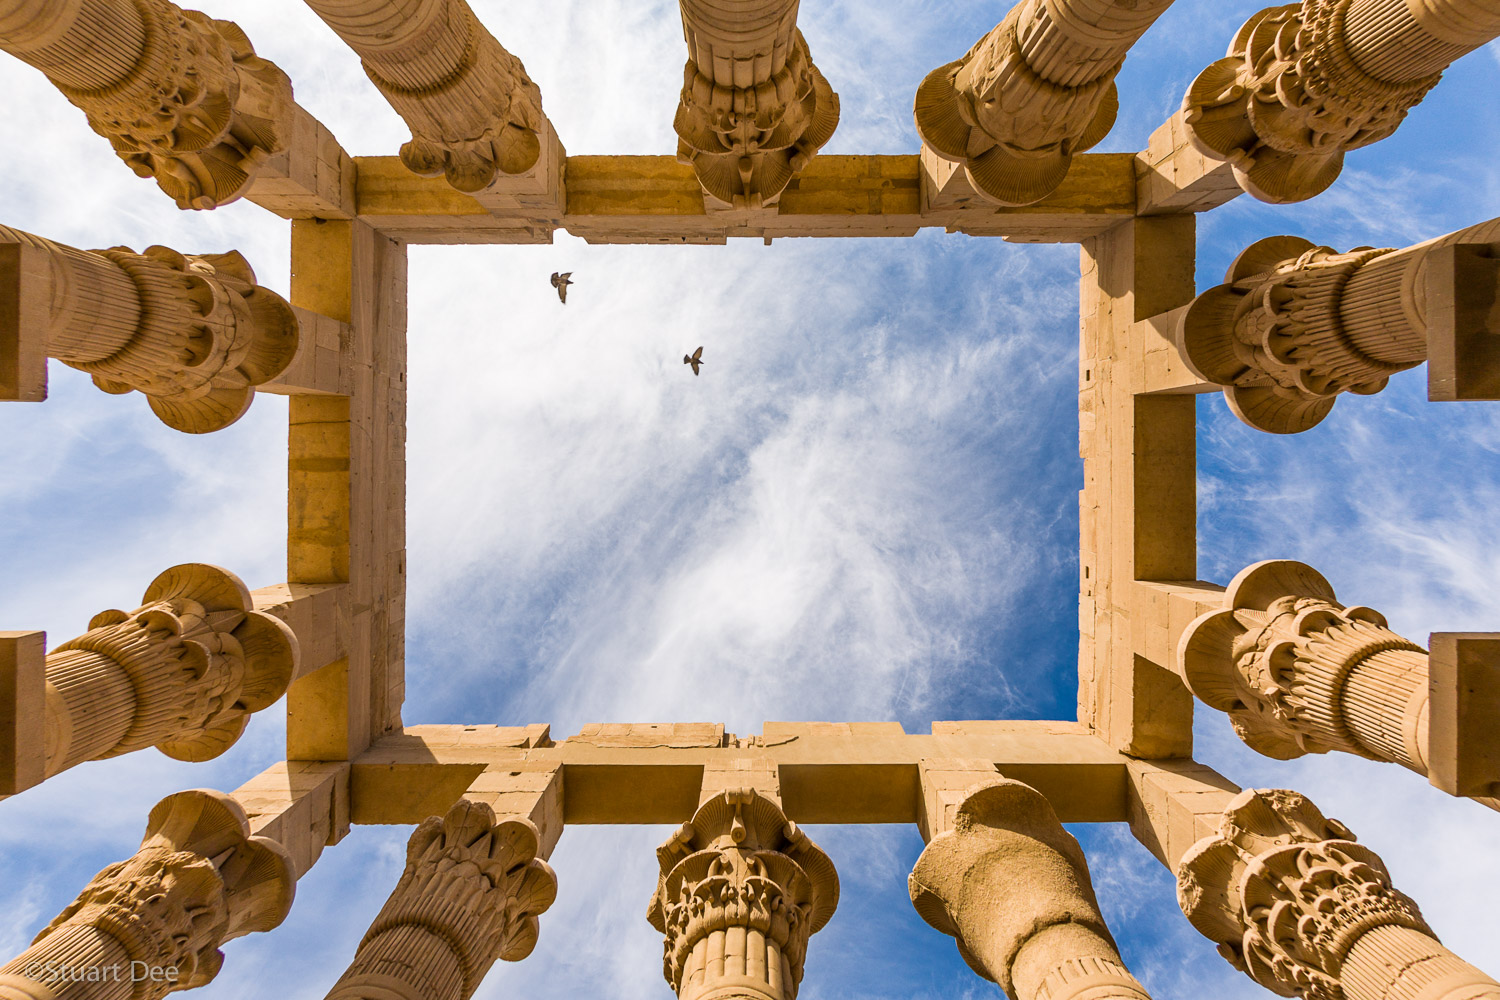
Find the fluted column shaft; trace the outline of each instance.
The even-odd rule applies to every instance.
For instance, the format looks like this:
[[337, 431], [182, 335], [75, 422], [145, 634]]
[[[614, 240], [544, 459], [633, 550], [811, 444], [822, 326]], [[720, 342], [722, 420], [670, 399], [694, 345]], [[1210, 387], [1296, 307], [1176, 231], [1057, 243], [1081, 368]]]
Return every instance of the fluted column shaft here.
[[130, 613], [109, 610], [94, 617], [89, 632], [61, 645], [48, 655], [46, 666], [46, 775], [51, 776], [84, 761], [121, 755], [153, 745], [179, 760], [206, 760], [219, 755], [237, 740], [252, 713], [269, 706], [284, 693], [296, 669], [296, 638], [281, 620], [253, 609], [249, 593], [236, 576], [216, 567], [188, 563], [166, 571], [146, 590], [143, 606]]
[[1240, 254], [1226, 275], [1226, 283], [1200, 294], [1185, 313], [1178, 331], [1179, 347], [1190, 368], [1206, 380], [1223, 386], [1232, 410], [1249, 425], [1274, 433], [1293, 433], [1312, 428], [1326, 416], [1341, 392], [1368, 394], [1382, 390], [1391, 375], [1428, 360], [1427, 266], [1432, 253], [1439, 248], [1465, 243], [1500, 244], [1500, 218], [1403, 249], [1359, 249], [1343, 254], [1292, 236], [1260, 240]]
[[0, 0], [0, 47], [45, 73], [73, 104], [86, 112], [91, 127], [109, 140], [119, 156], [141, 177], [153, 177], [181, 208], [209, 209], [234, 201], [245, 193], [263, 162], [286, 146], [286, 126], [292, 111], [291, 84], [277, 66], [257, 56], [238, 25], [181, 9], [167, 0]]
[[73, 903], [40, 932], [28, 950], [0, 968], [0, 997], [4, 1000], [162, 1000], [169, 991], [204, 986], [216, 977], [225, 958], [218, 948], [231, 939], [278, 926], [289, 911], [296, 883], [288, 852], [272, 839], [251, 836], [245, 813], [231, 797], [215, 791], [196, 790], [169, 795], [152, 810], [140, 849], [130, 858], [101, 870]]
[[913, 905], [929, 924], [955, 938], [961, 954], [977, 974], [998, 983], [1013, 1000], [1149, 1000], [1148, 994], [1126, 969], [1099, 910], [1085, 860], [1076, 840], [1063, 828], [1046, 797], [1021, 782], [991, 779], [972, 790], [954, 813], [952, 829], [933, 837], [908, 879]]
[[125, 248], [88, 252], [0, 225], [0, 242], [33, 248], [46, 254], [50, 283], [45, 348], [47, 355], [92, 375], [96, 386], [112, 394], [141, 390], [160, 419], [175, 429], [196, 434], [222, 429], [240, 418], [254, 399], [254, 387], [274, 379], [293, 362], [300, 334], [296, 315], [280, 296], [258, 285], [252, 268], [237, 252], [189, 257], [156, 245], [139, 255]]
[[369, 77], [411, 129], [414, 138], [400, 148], [401, 160], [410, 170], [424, 176], [444, 176], [457, 189], [472, 193], [490, 185], [499, 174], [523, 174], [537, 163], [542, 149], [538, 133], [545, 129], [539, 88], [532, 82], [520, 60], [507, 51], [480, 22], [465, 0], [307, 0], [309, 7], [359, 55]]
[[1192, 142], [1206, 155], [1232, 163], [1237, 181], [1250, 194], [1269, 202], [1299, 202], [1322, 192], [1338, 177], [1345, 153], [1392, 135], [1412, 106], [1420, 102], [1452, 61], [1500, 34], [1500, 10], [1485, 0], [1302, 0], [1301, 4], [1269, 8], [1254, 15], [1236, 34], [1227, 55], [1199, 75], [1183, 101]]
[[673, 125], [679, 137], [678, 159], [693, 166], [712, 208], [759, 209], [774, 207], [789, 182], [831, 137], [839, 121], [839, 99], [815, 65], [806, 42], [796, 25], [800, 0], [681, 0], [682, 23], [689, 54], [679, 108]]
[[920, 87], [914, 104], [917, 128], [927, 146], [946, 160], [963, 164], [972, 184], [985, 197], [1001, 205], [1026, 205], [1042, 200], [1063, 182], [1074, 154], [1092, 147], [1111, 130], [1119, 105], [1113, 82], [1131, 46], [1170, 5], [1171, 0], [1022, 0], [994, 30], [960, 59], [931, 72]]
[[496, 960], [519, 961], [532, 952], [538, 937], [538, 917], [556, 897], [556, 876], [538, 856], [539, 838], [536, 826], [522, 817], [497, 818], [490, 805], [461, 798], [443, 817], [432, 816], [418, 827], [409, 842], [407, 864], [398, 884], [361, 943], [353, 961], [329, 993], [330, 1000], [467, 1000]]
[[1202, 839], [1189, 850], [1178, 869], [1179, 903], [1194, 926], [1218, 945], [1222, 955], [1258, 983], [1283, 996], [1343, 997], [1347, 1000], [1498, 1000], [1500, 984], [1442, 947], [1411, 899], [1395, 889], [1379, 856], [1356, 842], [1353, 833], [1295, 792], [1280, 790], [1245, 790], [1228, 803], [1216, 835]]

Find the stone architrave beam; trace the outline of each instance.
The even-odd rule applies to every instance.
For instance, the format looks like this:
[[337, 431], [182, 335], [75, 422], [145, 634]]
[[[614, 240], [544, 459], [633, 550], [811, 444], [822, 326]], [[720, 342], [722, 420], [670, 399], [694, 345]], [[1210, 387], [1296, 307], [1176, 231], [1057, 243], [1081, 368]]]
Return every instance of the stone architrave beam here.
[[395, 889], [360, 944], [354, 960], [329, 993], [329, 1000], [468, 1000], [496, 960], [519, 961], [531, 953], [538, 939], [540, 916], [556, 898], [557, 880], [551, 868], [538, 857], [540, 839], [537, 829], [527, 818], [497, 817], [491, 806], [463, 797], [442, 816], [433, 816], [422, 823], [410, 838], [405, 869]]
[[[17, 676], [18, 683], [33, 686], [39, 678], [44, 688], [44, 767], [40, 776], [29, 766], [0, 791], [12, 793], [83, 762], [117, 756], [152, 746], [179, 760], [200, 761], [216, 758], [236, 742], [252, 714], [271, 705], [285, 693], [296, 668], [299, 647], [292, 629], [274, 616], [254, 610], [249, 592], [233, 573], [205, 564], [184, 564], [165, 571], [146, 589], [141, 607], [131, 612], [106, 611], [92, 618], [89, 632], [60, 645], [46, 656], [44, 676]], [[18, 690], [17, 704], [36, 704], [35, 692]]]
[[[215, 979], [225, 959], [219, 948], [228, 940], [279, 926], [290, 909], [297, 879], [285, 850], [273, 839], [252, 835], [244, 812], [231, 797], [211, 790], [194, 790], [172, 794], [152, 809], [140, 848], [131, 858], [103, 869], [62, 913], [37, 935], [30, 948], [0, 969], [0, 1000], [161, 1000], [171, 991], [204, 986]], [[57, 970], [99, 970], [96, 976], [50, 978]]]
[[[735, 996], [749, 1000], [795, 1000], [802, 977], [809, 937], [827, 924], [838, 904], [839, 882], [831, 859], [784, 814], [779, 801], [754, 787], [741, 787], [707, 795], [692, 818], [657, 850], [661, 877], [647, 916], [654, 928], [665, 935], [664, 975], [681, 1000]], [[767, 777], [764, 768], [742, 773]]]
[[755, 211], [776, 206], [786, 188], [833, 135], [840, 118], [839, 99], [812, 60], [809, 48], [796, 24], [800, 0], [680, 0], [682, 20], [689, 56], [684, 72], [684, 84], [674, 126], [679, 137], [678, 160], [693, 167], [709, 210], [728, 209]]
[[[1114, 1000], [1149, 1000], [1148, 994], [1124, 965], [1098, 907], [1083, 853], [1075, 839], [1065, 830], [1045, 797], [1025, 784], [1004, 779], [992, 770], [970, 772], [974, 781], [948, 819], [951, 826], [931, 838], [908, 880], [913, 905], [929, 924], [956, 939], [961, 956], [978, 975], [995, 982], [1014, 1000], [1085, 1000], [1107, 996]], [[924, 787], [929, 776], [950, 780], [957, 769], [934, 761], [923, 768]]]
[[1171, 4], [1171, 0], [1023, 0], [961, 59], [940, 67], [927, 76], [915, 96], [916, 127], [926, 147], [945, 159], [961, 165], [973, 187], [986, 199], [1002, 206], [1031, 205], [1049, 196], [1065, 179], [1075, 154], [1095, 146], [1112, 129], [1119, 106], [1114, 80], [1131, 46]]
[[1449, 63], [1500, 35], [1500, 8], [1488, 0], [1305, 0], [1260, 11], [1242, 26], [1231, 43], [1228, 55], [1201, 72], [1183, 100], [1184, 122], [1193, 145], [1206, 156], [1229, 163], [1241, 188], [1265, 202], [1284, 203], [1306, 200], [1325, 190], [1340, 174], [1345, 153], [1388, 137], [1437, 82]]
[[29, 349], [91, 374], [97, 387], [109, 393], [143, 392], [155, 414], [170, 427], [190, 434], [221, 430], [240, 419], [254, 399], [254, 388], [274, 379], [291, 364], [298, 351], [299, 323], [290, 306], [278, 295], [257, 284], [254, 272], [238, 252], [190, 257], [156, 245], [139, 255], [125, 248], [86, 252], [0, 225], [0, 249], [12, 248], [20, 267], [17, 291], [21, 316], [41, 327], [41, 337], [33, 330]]
[[501, 46], [464, 0], [307, 0], [308, 6], [359, 55], [368, 76], [410, 128], [414, 137], [400, 148], [401, 161], [410, 171], [425, 177], [443, 176], [454, 189], [478, 195], [493, 186], [506, 187], [509, 179], [529, 178], [539, 185], [522, 204], [543, 215], [559, 214], [562, 150], [543, 111], [540, 89], [532, 82], [520, 60]]
[[259, 57], [238, 25], [179, 8], [166, 0], [9, 0], [0, 7], [0, 47], [45, 73], [71, 103], [85, 111], [91, 128], [108, 139], [118, 155], [141, 177], [151, 177], [183, 209], [212, 209], [243, 196], [268, 158], [285, 150], [293, 104], [291, 82], [276, 65]]
[[[1433, 346], [1445, 360], [1442, 372], [1433, 372], [1434, 398], [1500, 398], [1500, 353], [1491, 344], [1500, 314], [1500, 218], [1400, 250], [1362, 248], [1343, 254], [1292, 236], [1270, 237], [1249, 246], [1231, 265], [1224, 284], [1200, 294], [1181, 316], [1176, 338], [1183, 360], [1198, 377], [1223, 388], [1230, 408], [1244, 423], [1270, 433], [1296, 433], [1313, 427], [1327, 415], [1340, 393], [1379, 393], [1391, 375], [1424, 362]], [[1460, 286], [1456, 250], [1470, 263]], [[1458, 389], [1457, 372], [1466, 380]]]
[[1302, 795], [1285, 790], [1245, 790], [1229, 802], [1215, 834], [1197, 842], [1177, 868], [1179, 903], [1194, 927], [1218, 945], [1221, 955], [1256, 982], [1282, 996], [1352, 1000], [1497, 1000], [1500, 984], [1442, 946], [1411, 899], [1394, 888], [1383, 862], [1342, 824], [1326, 817]]

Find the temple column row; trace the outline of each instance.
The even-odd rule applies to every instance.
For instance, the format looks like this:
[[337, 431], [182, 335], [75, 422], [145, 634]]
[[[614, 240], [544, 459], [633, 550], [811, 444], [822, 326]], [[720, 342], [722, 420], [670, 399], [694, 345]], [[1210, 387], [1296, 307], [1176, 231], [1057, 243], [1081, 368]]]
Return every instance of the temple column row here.
[[1244, 250], [1229, 268], [1225, 283], [1198, 295], [1180, 319], [1177, 336], [1180, 353], [1195, 375], [1222, 388], [1231, 410], [1246, 424], [1271, 433], [1297, 433], [1320, 423], [1341, 393], [1373, 394], [1383, 389], [1391, 375], [1429, 360], [1444, 367], [1442, 379], [1434, 372], [1433, 384], [1450, 381], [1443, 398], [1500, 398], [1500, 354], [1487, 344], [1497, 321], [1494, 304], [1500, 300], [1500, 222], [1499, 218], [1403, 249], [1358, 248], [1345, 254], [1289, 235], [1264, 239]]
[[257, 387], [273, 380], [290, 366], [299, 348], [299, 319], [283, 298], [258, 284], [250, 264], [237, 252], [190, 256], [156, 245], [139, 254], [122, 247], [88, 252], [0, 225], [0, 260], [11, 264], [23, 345], [37, 340], [36, 351], [91, 375], [97, 387], [111, 393], [143, 392], [155, 414], [170, 427], [189, 433], [207, 433], [228, 427], [248, 410]]

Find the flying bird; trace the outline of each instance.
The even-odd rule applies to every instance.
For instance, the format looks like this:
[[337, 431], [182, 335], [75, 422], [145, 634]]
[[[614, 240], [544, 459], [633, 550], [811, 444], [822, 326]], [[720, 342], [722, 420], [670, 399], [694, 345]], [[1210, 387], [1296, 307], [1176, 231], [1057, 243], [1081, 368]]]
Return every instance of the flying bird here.
[[568, 286], [573, 283], [571, 279], [572, 272], [568, 272], [560, 273], [554, 272], [550, 280], [553, 287], [557, 289], [560, 300], [563, 304], [566, 304]]
[[695, 376], [699, 375], [700, 365], [704, 364], [702, 357], [703, 347], [699, 346], [693, 354], [684, 356], [683, 363], [691, 366]]

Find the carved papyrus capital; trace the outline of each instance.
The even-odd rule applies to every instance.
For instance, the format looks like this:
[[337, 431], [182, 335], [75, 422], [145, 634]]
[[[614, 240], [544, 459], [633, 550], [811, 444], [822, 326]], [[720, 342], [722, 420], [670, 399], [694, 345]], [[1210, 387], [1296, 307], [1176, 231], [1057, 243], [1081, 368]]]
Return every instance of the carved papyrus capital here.
[[1345, 153], [1388, 137], [1437, 82], [1448, 62], [1485, 41], [1500, 25], [1500, 12], [1467, 0], [1306, 0], [1259, 11], [1239, 29], [1226, 56], [1200, 73], [1183, 101], [1191, 141], [1206, 155], [1230, 163], [1243, 190], [1266, 202], [1281, 203], [1303, 201], [1325, 190], [1339, 175]]
[[[192, 790], [167, 797], [152, 810], [140, 849], [131, 858], [105, 868], [35, 939], [30, 949], [0, 971], [35, 980], [38, 968], [122, 964], [120, 976], [134, 1000], [159, 1000], [172, 990], [204, 986], [218, 975], [224, 958], [218, 948], [231, 939], [278, 926], [290, 909], [296, 883], [286, 851], [274, 840], [251, 836], [244, 812], [231, 797], [212, 790]], [[111, 995], [108, 981], [65, 984], [51, 987], [58, 1000]], [[163, 972], [162, 978], [131, 981], [130, 962]]]
[[1352, 951], [1366, 933], [1385, 927], [1405, 928], [1433, 938], [1414, 901], [1395, 889], [1379, 856], [1357, 842], [1345, 826], [1324, 816], [1312, 803], [1295, 792], [1280, 790], [1243, 790], [1225, 810], [1219, 834], [1196, 843], [1178, 868], [1179, 903], [1194, 927], [1219, 945], [1219, 952], [1237, 968], [1278, 995], [1313, 1000], [1344, 1000], [1341, 974]]
[[399, 882], [360, 944], [355, 959], [328, 996], [340, 1000], [464, 1000], [472, 995], [496, 960], [519, 961], [532, 952], [539, 935], [538, 917], [556, 900], [557, 880], [551, 868], [537, 857], [539, 842], [536, 826], [522, 817], [497, 818], [490, 805], [461, 798], [443, 817], [432, 816], [419, 826], [409, 841], [407, 863]]
[[1255, 750], [1276, 759], [1290, 759], [1309, 753], [1342, 751], [1380, 760], [1394, 760], [1425, 773], [1428, 655], [1424, 649], [1390, 630], [1383, 615], [1367, 607], [1347, 607], [1338, 603], [1331, 585], [1316, 570], [1296, 561], [1276, 560], [1255, 564], [1238, 574], [1227, 591], [1224, 609], [1203, 615], [1189, 625], [1178, 642], [1182, 673], [1193, 693], [1211, 707], [1228, 712], [1239, 736]]
[[828, 923], [838, 903], [838, 877], [830, 859], [771, 800], [750, 789], [726, 791], [709, 799], [657, 852], [662, 874], [647, 915], [653, 927], [665, 935], [664, 974], [682, 1000], [732, 995], [718, 991], [734, 988], [733, 996], [763, 1000], [794, 1000], [801, 980], [809, 937]]
[[422, 176], [444, 176], [458, 191], [477, 192], [489, 186], [499, 174], [523, 174], [535, 166], [543, 149], [539, 135], [545, 128], [540, 90], [527, 74], [521, 60], [506, 50], [477, 18], [465, 0], [425, 0], [373, 10], [369, 3], [346, 0], [308, 0], [308, 4], [361, 58], [367, 75], [412, 130], [413, 139], [401, 146], [400, 157], [408, 169]]
[[23, 16], [0, 22], [0, 46], [47, 74], [69, 101], [86, 112], [90, 125], [140, 177], [151, 177], [183, 209], [211, 209], [239, 198], [248, 188], [259, 166], [286, 146], [293, 92], [285, 72], [258, 55], [238, 25], [181, 9], [167, 0], [110, 0], [87, 4], [80, 0], [20, 0]]
[[1148, 1000], [1146, 992], [1124, 966], [1098, 907], [1084, 856], [1076, 840], [1063, 828], [1049, 802], [1035, 788], [1000, 778], [973, 789], [954, 815], [953, 828], [931, 839], [909, 877], [909, 891], [916, 910], [933, 927], [955, 938], [961, 955], [976, 973], [996, 983], [1016, 1000], [1070, 1000], [1104, 996]]
[[1073, 155], [1097, 145], [1113, 127], [1119, 106], [1114, 81], [1130, 46], [1172, 2], [1168, 0], [1090, 3], [1073, 0], [1021, 0], [1003, 21], [959, 60], [936, 69], [925, 78], [915, 98], [916, 127], [925, 144], [942, 158], [963, 165], [974, 188], [996, 204], [1015, 206], [1034, 204], [1052, 193], [1067, 176]]
[[689, 51], [680, 103], [673, 125], [679, 137], [678, 160], [693, 166], [704, 192], [720, 207], [755, 210], [775, 206], [786, 187], [832, 136], [841, 117], [838, 97], [813, 62], [806, 42], [796, 24], [799, 0], [767, 0], [751, 12], [746, 4], [711, 0], [681, 0], [682, 18]]
[[237, 575], [206, 564], [182, 564], [160, 574], [145, 591], [142, 606], [131, 612], [105, 611], [91, 619], [88, 632], [55, 648], [47, 659], [47, 774], [54, 774], [83, 761], [117, 756], [153, 745], [175, 759], [201, 762], [220, 755], [240, 737], [251, 714], [270, 706], [285, 693], [295, 670], [298, 652], [296, 638], [284, 621], [253, 609], [252, 597]]
[[249, 263], [237, 252], [189, 256], [155, 245], [138, 254], [122, 247], [99, 251], [83, 251], [0, 226], [0, 241], [34, 246], [47, 251], [52, 286], [46, 341], [46, 354], [89, 374], [100, 389], [112, 393], [143, 392], [153, 411], [167, 426], [189, 433], [205, 433], [226, 428], [244, 414], [253, 400], [255, 387], [275, 379], [293, 362], [298, 348], [300, 324], [286, 300], [258, 284]]
[[1359, 248], [1344, 254], [1286, 235], [1260, 240], [1241, 253], [1226, 274], [1226, 283], [1198, 295], [1182, 319], [1177, 335], [1180, 352], [1190, 368], [1206, 381], [1223, 386], [1228, 405], [1243, 422], [1270, 433], [1296, 433], [1312, 428], [1328, 414], [1340, 392], [1370, 394], [1382, 391], [1391, 375], [1419, 364], [1425, 356], [1421, 336], [1408, 337], [1378, 355], [1362, 348], [1350, 331], [1344, 312], [1346, 293], [1354, 276], [1366, 265], [1394, 250]]

